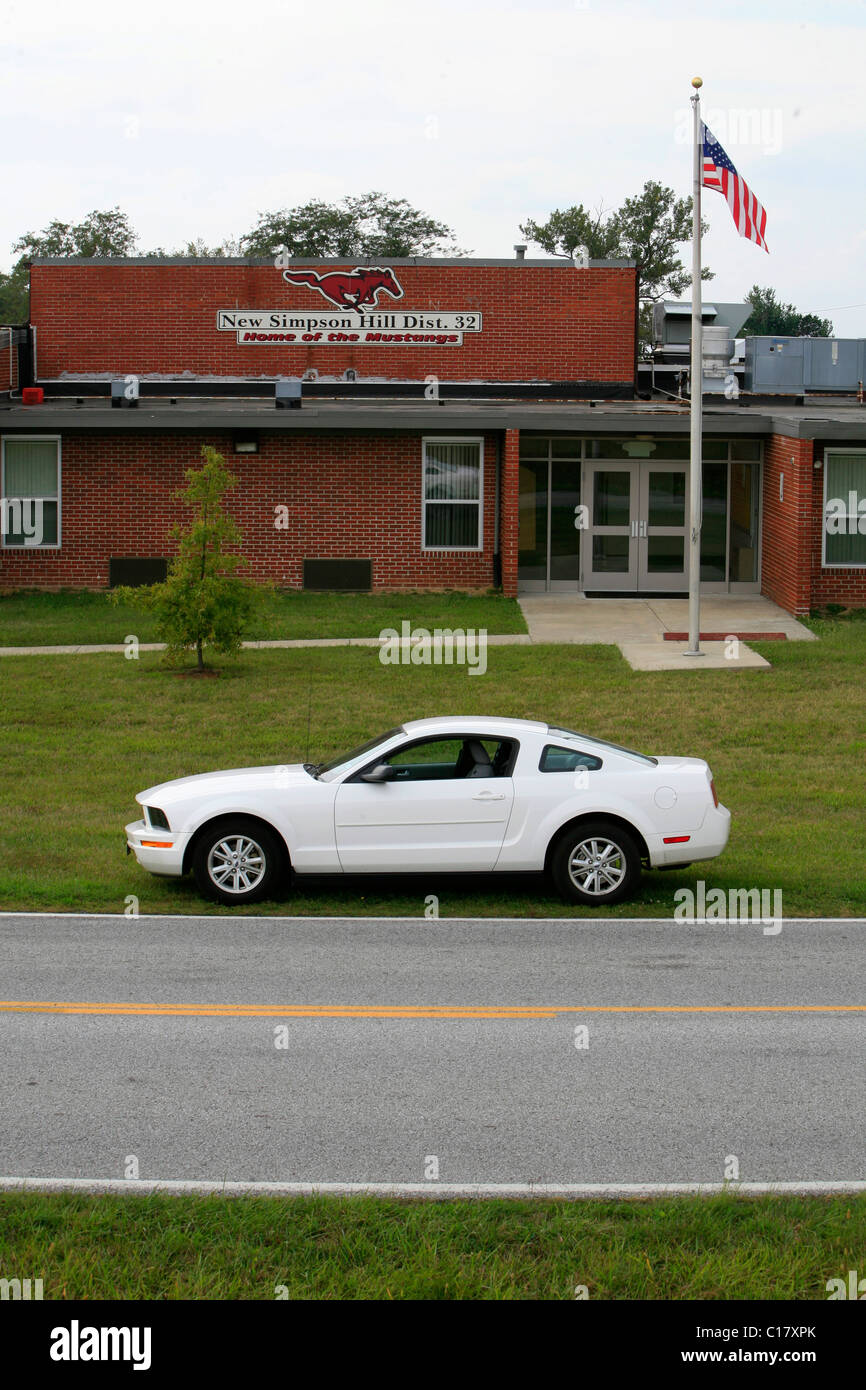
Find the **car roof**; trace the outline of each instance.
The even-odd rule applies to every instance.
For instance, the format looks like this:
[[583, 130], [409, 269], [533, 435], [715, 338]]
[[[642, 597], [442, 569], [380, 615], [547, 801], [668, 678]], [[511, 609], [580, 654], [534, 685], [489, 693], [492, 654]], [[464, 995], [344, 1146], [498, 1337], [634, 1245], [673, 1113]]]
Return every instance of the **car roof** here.
[[403, 728], [409, 735], [437, 732], [447, 733], [451, 732], [480, 733], [495, 731], [516, 736], [522, 733], [544, 734], [549, 726], [541, 721], [491, 716], [487, 717], [471, 716], [444, 716], [405, 722]]
[[653, 760], [646, 755], [580, 732], [562, 728], [559, 724], [550, 724], [543, 721], [491, 716], [444, 716], [405, 722], [402, 726], [403, 733], [413, 737], [439, 733], [443, 735], [470, 734], [519, 738], [521, 734], [532, 734], [560, 742], [576, 743], [586, 750], [592, 750], [605, 759], [622, 759], [650, 764]]

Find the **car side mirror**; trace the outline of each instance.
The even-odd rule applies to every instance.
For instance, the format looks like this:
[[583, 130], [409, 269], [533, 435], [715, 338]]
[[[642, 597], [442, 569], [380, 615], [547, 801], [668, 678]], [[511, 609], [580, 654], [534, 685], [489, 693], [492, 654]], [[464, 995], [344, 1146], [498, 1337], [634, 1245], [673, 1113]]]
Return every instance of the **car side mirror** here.
[[396, 775], [396, 769], [386, 762], [381, 762], [365, 773], [361, 775], [361, 780], [367, 783], [378, 784], [393, 780]]

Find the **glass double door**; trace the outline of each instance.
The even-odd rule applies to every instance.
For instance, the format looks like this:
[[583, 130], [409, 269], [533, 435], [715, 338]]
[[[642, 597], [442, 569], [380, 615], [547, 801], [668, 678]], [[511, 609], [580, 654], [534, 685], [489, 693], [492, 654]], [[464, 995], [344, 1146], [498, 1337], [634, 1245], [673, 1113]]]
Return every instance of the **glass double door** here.
[[659, 592], [680, 592], [688, 589], [689, 480], [687, 463], [655, 463], [650, 460], [632, 460], [625, 462], [587, 463], [585, 481], [586, 509], [584, 516], [582, 587], [590, 591]]
[[521, 460], [519, 478], [519, 582], [523, 592], [577, 591], [604, 592], [685, 592], [688, 587], [688, 553], [689, 495], [688, 464], [637, 459], [622, 461], [572, 461], [552, 459]]

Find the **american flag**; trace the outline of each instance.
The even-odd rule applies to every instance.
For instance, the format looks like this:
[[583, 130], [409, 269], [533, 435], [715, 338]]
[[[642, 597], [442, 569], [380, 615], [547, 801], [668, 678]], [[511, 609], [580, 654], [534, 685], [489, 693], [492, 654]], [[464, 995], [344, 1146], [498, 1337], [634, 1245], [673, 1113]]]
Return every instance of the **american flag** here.
[[766, 224], [766, 212], [737, 171], [729, 157], [703, 121], [701, 127], [702, 153], [702, 186], [719, 190], [725, 197], [740, 235], [754, 242], [768, 251], [764, 236]]

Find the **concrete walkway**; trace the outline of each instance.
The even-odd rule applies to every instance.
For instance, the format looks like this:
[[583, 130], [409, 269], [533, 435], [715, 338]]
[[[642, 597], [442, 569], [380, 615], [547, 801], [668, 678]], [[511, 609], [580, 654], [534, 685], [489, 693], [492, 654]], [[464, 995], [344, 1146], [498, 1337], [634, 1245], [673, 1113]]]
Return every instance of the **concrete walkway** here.
[[[320, 648], [355, 646], [360, 647], [381, 647], [389, 640], [377, 637], [366, 637], [311, 639], [290, 639], [247, 641], [241, 644], [244, 649], [275, 649]], [[126, 643], [41, 646], [0, 647], [0, 657], [25, 655], [122, 654], [127, 650]], [[530, 645], [534, 639], [528, 634], [487, 635], [486, 645]], [[136, 649], [140, 652], [162, 651], [166, 645], [161, 643], [140, 643]], [[418, 645], [431, 645], [425, 638]], [[467, 630], [478, 633], [478, 629]]]
[[[615, 643], [634, 670], [742, 669], [746, 667], [767, 667], [771, 664], [744, 643], [701, 640], [702, 657], [685, 657], [688, 643], [665, 640], [665, 633], [688, 632], [688, 598], [665, 599], [587, 598], [577, 594], [522, 595], [518, 601], [526, 619], [532, 641], [577, 644]], [[761, 596], [732, 597], [723, 595], [701, 599], [701, 632], [709, 634], [784, 634], [785, 640], [815, 640], [815, 634], [772, 601]]]
[[[576, 594], [522, 595], [518, 601], [526, 619], [533, 642], [587, 643], [662, 640], [665, 631], [688, 631], [688, 598], [665, 599], [585, 598]], [[763, 596], [733, 597], [720, 595], [701, 598], [701, 631], [735, 634], [739, 632], [784, 632], [788, 640], [814, 640], [814, 634], [783, 609]]]

